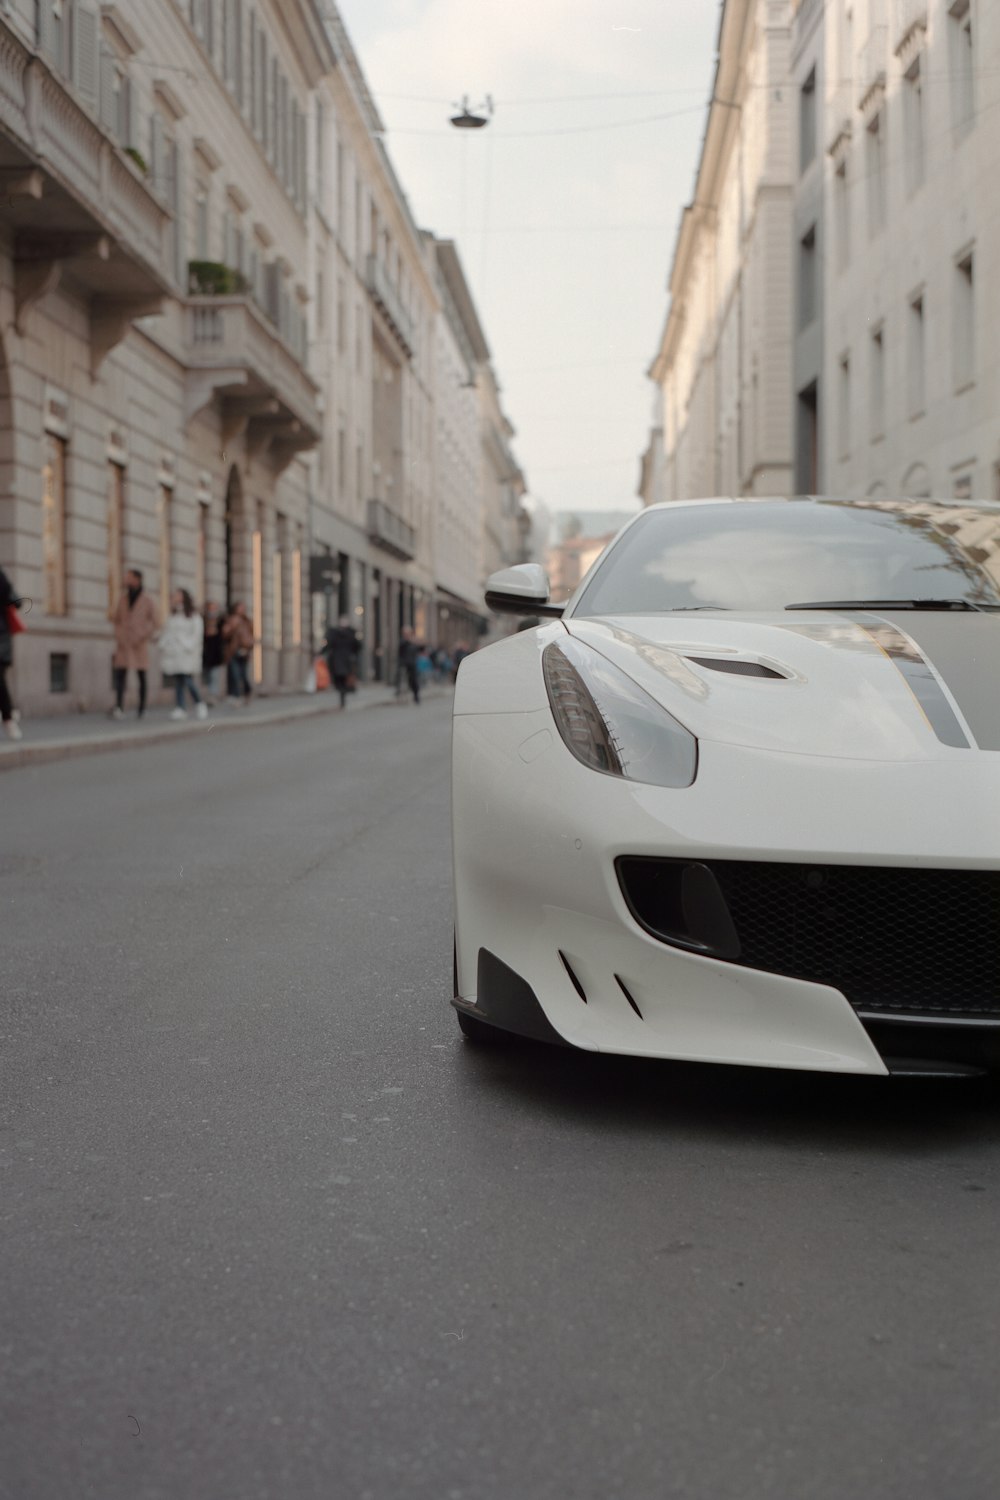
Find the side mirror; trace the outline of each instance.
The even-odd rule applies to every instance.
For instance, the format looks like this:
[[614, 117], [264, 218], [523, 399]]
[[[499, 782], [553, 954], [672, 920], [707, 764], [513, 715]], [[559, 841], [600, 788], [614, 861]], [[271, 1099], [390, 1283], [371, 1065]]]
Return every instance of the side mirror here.
[[528, 563], [513, 566], [499, 571], [489, 577], [486, 588], [485, 602], [492, 611], [523, 616], [532, 615], [559, 618], [563, 612], [563, 605], [549, 604], [550, 586], [546, 572], [539, 564]]

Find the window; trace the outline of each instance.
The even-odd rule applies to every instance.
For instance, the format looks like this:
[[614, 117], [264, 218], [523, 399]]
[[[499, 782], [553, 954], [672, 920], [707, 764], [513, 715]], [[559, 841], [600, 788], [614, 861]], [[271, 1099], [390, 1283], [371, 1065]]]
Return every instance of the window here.
[[800, 173], [805, 171], [816, 157], [816, 77], [814, 68], [809, 74], [800, 91], [799, 102], [799, 134], [800, 156], [799, 165]]
[[[819, 424], [818, 419], [818, 387], [815, 381], [799, 393], [797, 407], [796, 458], [796, 487], [799, 494], [815, 494], [819, 488], [818, 473]], [[508, 494], [508, 514], [511, 509], [512, 496]]]
[[866, 170], [867, 182], [869, 235], [874, 238], [884, 229], [886, 220], [885, 128], [884, 109], [877, 112], [869, 124], [866, 133]]
[[908, 414], [912, 418], [922, 415], [925, 408], [925, 323], [923, 294], [912, 297], [909, 306], [907, 340], [907, 380]]
[[68, 653], [56, 652], [49, 655], [49, 693], [67, 693], [69, 689], [69, 663], [70, 659]]
[[845, 459], [850, 455], [851, 439], [851, 370], [849, 353], [845, 353], [840, 357], [838, 376], [838, 450], [840, 458]]
[[884, 437], [885, 419], [885, 366], [884, 329], [880, 326], [872, 335], [870, 343], [870, 436], [873, 442]]
[[815, 319], [817, 312], [817, 274], [816, 231], [814, 224], [807, 232], [800, 242], [799, 253], [799, 274], [798, 325], [800, 330], [807, 328]]
[[[284, 644], [284, 620], [283, 583], [284, 561], [282, 550], [278, 547], [273, 554], [272, 561], [272, 622], [273, 644], [276, 649], [281, 650]], [[279, 533], [283, 528], [282, 518], [278, 517]]]
[[339, 495], [343, 498], [346, 486], [346, 434], [343, 419], [341, 419], [338, 432], [337, 467], [338, 489]]
[[343, 353], [346, 348], [346, 313], [344, 281], [341, 276], [338, 280], [337, 307], [337, 344], [338, 352]]
[[974, 258], [971, 250], [956, 262], [954, 293], [953, 366], [955, 388], [959, 391], [973, 382], [975, 375], [974, 270]]
[[106, 530], [107, 554], [107, 594], [108, 618], [112, 617], [122, 593], [124, 571], [123, 562], [125, 495], [125, 469], [120, 463], [112, 462], [108, 466], [108, 484]]
[[903, 106], [904, 123], [905, 177], [907, 194], [913, 195], [922, 186], [925, 178], [925, 114], [921, 60], [917, 57], [905, 76]]
[[975, 110], [974, 72], [974, 42], [972, 22], [972, 10], [970, 0], [955, 0], [950, 9], [951, 22], [949, 42], [950, 46], [950, 69], [952, 92], [952, 116], [954, 127], [959, 134], [965, 134], [973, 125]]
[[169, 614], [169, 604], [171, 588], [171, 509], [172, 493], [168, 487], [161, 484], [159, 488], [156, 511], [157, 518], [159, 584], [159, 603], [161, 620], [165, 620]]
[[953, 481], [953, 498], [961, 500], [968, 500], [972, 498], [973, 490], [973, 476], [971, 471], [956, 475]]
[[847, 169], [847, 160], [846, 155], [837, 165], [834, 176], [834, 221], [835, 243], [835, 264], [837, 272], [842, 272], [848, 267], [850, 256], [850, 205]]
[[195, 203], [195, 258], [201, 260], [208, 260], [210, 256], [209, 190], [205, 184], [199, 183], [196, 190]]
[[45, 611], [48, 615], [61, 616], [67, 613], [65, 556], [66, 457], [67, 447], [65, 439], [46, 432], [43, 449], [44, 460], [42, 471], [42, 532]]

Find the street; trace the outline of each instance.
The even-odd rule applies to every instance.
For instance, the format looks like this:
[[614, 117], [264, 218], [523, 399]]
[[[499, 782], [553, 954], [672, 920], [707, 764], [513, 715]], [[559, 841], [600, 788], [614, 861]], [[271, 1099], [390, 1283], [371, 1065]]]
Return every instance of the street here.
[[516, 1044], [481, 1050], [461, 1041], [450, 1005], [449, 693], [414, 708], [409, 702], [11, 771], [0, 780], [3, 936], [0, 990], [3, 1449], [0, 1494], [10, 1500], [365, 1500], [601, 1500], [619, 1494], [637, 1500], [834, 1500], [846, 1496], [985, 1500], [995, 1494], [1000, 1451], [997, 1368], [1000, 1099], [994, 1084], [932, 1085], [637, 1062]]

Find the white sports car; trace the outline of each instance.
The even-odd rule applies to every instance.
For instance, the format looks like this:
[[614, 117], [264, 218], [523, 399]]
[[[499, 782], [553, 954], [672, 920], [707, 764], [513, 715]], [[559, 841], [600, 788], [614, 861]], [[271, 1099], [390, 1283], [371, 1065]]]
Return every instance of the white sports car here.
[[811, 498], [667, 503], [639, 513], [609, 545], [565, 607], [550, 604], [544, 570], [527, 564], [493, 575], [486, 601], [495, 609], [546, 620], [465, 659], [457, 680], [453, 732], [453, 819], [456, 929], [454, 1003], [464, 1035], [480, 1042], [509, 1032], [591, 1051], [857, 1074], [974, 1072], [1000, 1059], [1000, 504], [871, 498], [853, 501]]

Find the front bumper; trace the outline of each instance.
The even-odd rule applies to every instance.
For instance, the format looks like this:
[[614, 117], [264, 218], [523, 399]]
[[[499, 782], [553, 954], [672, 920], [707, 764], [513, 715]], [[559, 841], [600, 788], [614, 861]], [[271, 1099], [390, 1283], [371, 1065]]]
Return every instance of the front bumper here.
[[754, 969], [669, 946], [642, 929], [628, 908], [615, 872], [615, 859], [624, 855], [996, 869], [1000, 862], [1000, 823], [981, 809], [1000, 806], [1000, 757], [978, 758], [942, 816], [940, 765], [858, 763], [749, 751], [703, 743], [698, 782], [679, 791], [640, 786], [588, 771], [565, 750], [546, 713], [457, 716], [454, 737], [454, 814], [459, 993], [475, 1005], [481, 948], [494, 955], [525, 982], [557, 1035], [575, 1047], [634, 1055], [824, 1071], [885, 1074], [890, 1067], [844, 994], [835, 987]]

